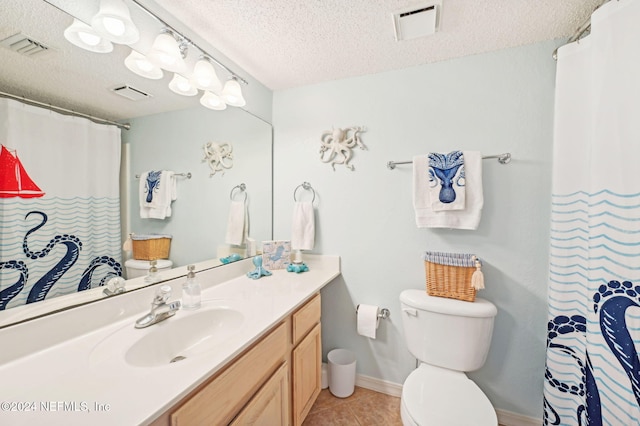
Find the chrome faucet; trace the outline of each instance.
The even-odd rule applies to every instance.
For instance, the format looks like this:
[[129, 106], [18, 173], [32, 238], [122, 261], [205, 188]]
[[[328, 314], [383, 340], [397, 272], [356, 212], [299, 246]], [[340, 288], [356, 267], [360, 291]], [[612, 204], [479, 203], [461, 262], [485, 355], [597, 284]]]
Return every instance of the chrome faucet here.
[[171, 287], [168, 285], [163, 285], [157, 290], [151, 305], [152, 305], [150, 312], [136, 321], [135, 328], [144, 328], [162, 321], [174, 315], [181, 308], [181, 300], [176, 300], [167, 304], [169, 298], [171, 295]]

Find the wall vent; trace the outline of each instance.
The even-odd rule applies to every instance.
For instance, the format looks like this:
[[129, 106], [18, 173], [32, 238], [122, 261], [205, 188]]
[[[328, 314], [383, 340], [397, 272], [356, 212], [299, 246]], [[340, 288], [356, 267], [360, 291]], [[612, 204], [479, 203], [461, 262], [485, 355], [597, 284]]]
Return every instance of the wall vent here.
[[147, 93], [135, 88], [128, 85], [120, 85], [115, 87], [110, 89], [110, 90], [119, 95], [134, 101], [137, 101], [150, 98], [152, 96]]
[[34, 56], [48, 51], [49, 47], [21, 33], [18, 33], [1, 41], [0, 44], [1, 45], [15, 52], [28, 56]]
[[438, 15], [438, 7], [434, 4], [429, 4], [398, 12], [393, 15], [394, 28], [396, 41], [413, 39], [428, 36], [433, 34], [437, 31]]

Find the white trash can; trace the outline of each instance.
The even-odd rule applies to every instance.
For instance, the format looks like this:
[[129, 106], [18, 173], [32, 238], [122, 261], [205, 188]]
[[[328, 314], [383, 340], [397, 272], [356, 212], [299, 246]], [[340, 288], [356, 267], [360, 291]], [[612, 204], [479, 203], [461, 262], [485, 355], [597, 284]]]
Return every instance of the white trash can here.
[[332, 394], [337, 397], [344, 398], [349, 397], [354, 391], [356, 367], [356, 359], [354, 354], [350, 351], [343, 349], [334, 349], [327, 354], [329, 369], [329, 389]]

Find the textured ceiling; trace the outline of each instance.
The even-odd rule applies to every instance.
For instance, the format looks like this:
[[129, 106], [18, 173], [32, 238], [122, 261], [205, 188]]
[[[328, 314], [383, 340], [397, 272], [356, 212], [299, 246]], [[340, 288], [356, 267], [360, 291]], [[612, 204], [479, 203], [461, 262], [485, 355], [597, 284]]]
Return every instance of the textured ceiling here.
[[[398, 69], [557, 38], [569, 37], [602, 0], [436, 0], [429, 3], [441, 3], [439, 31], [431, 37], [395, 42], [392, 16], [393, 12], [429, 2], [412, 0], [181, 0], [139, 0], [143, 4], [211, 53], [220, 53], [270, 89], [279, 90], [326, 81]], [[197, 98], [185, 98], [170, 92], [167, 88], [170, 75], [158, 81], [147, 80], [128, 71], [122, 63], [129, 52], [128, 47], [117, 45], [111, 54], [96, 54], [84, 51], [66, 42], [61, 33], [72, 21], [72, 17], [43, 0], [0, 0], [0, 40], [20, 31], [52, 48], [50, 52], [29, 59], [0, 46], [0, 91], [11, 93], [112, 119], [128, 118], [197, 105]], [[129, 2], [133, 18], [145, 34], [135, 48], [144, 52], [161, 26]], [[87, 20], [98, 8], [98, 0], [50, 0], [57, 6]], [[129, 101], [106, 90], [123, 82], [152, 94], [153, 98], [138, 102]]]

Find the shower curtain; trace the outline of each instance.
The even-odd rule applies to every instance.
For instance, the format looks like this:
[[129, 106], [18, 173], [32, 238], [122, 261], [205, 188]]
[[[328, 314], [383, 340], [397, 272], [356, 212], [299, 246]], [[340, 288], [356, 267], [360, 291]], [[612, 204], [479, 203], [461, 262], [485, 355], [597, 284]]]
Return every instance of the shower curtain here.
[[100, 125], [83, 118], [67, 116], [12, 100], [0, 98], [0, 310], [80, 291], [104, 284], [108, 278], [121, 274], [121, 247], [119, 190], [120, 156], [120, 129], [114, 126]]
[[591, 17], [591, 34], [580, 41], [559, 49], [557, 66], [552, 197], [552, 213], [548, 299], [549, 313], [544, 391], [544, 423], [548, 425], [639, 425], [640, 419], [640, 228], [640, 0], [613, 0], [597, 9]]

